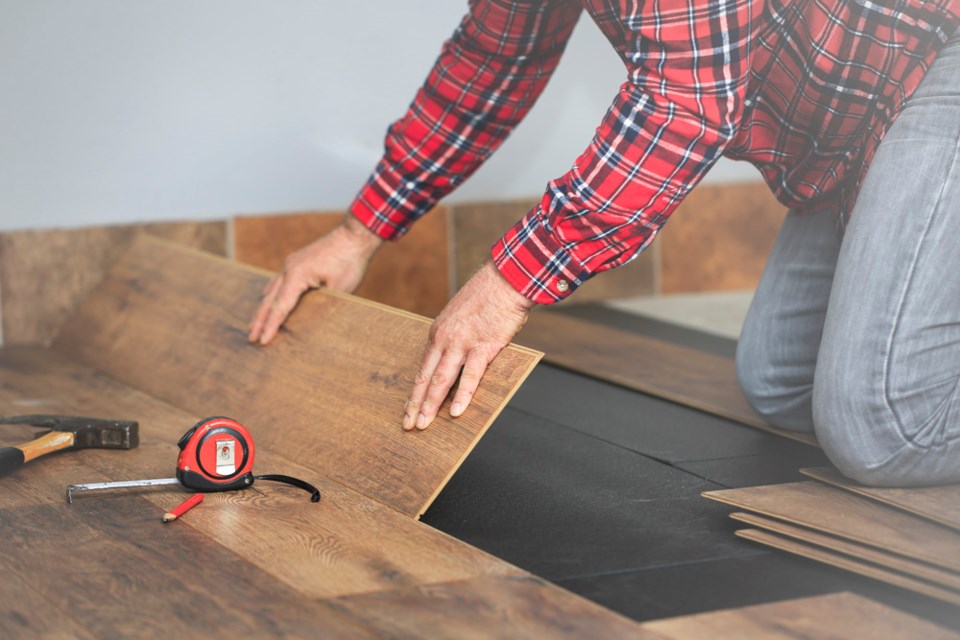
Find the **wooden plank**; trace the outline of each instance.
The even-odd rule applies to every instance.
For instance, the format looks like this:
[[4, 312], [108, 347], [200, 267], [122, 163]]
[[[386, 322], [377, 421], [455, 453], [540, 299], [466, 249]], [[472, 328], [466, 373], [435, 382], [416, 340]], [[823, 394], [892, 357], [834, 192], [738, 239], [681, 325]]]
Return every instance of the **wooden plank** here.
[[810, 545], [766, 531], [754, 529], [746, 529], [735, 532], [737, 536], [797, 555], [875, 579], [955, 605], [960, 606], [960, 594], [888, 569], [880, 566], [861, 561], [827, 549]]
[[[455, 282], [458, 290], [485, 260], [489, 259], [491, 246], [511, 227], [538, 203], [539, 199], [530, 198], [511, 201], [494, 201], [456, 204], [451, 207], [454, 233]], [[600, 274], [581, 286], [570, 300], [570, 304], [656, 294], [659, 252], [656, 243], [651, 249], [643, 253], [626, 266]]]
[[55, 350], [195, 414], [228, 414], [256, 430], [264, 446], [298, 463], [324, 469], [324, 475], [409, 515], [417, 516], [424, 511], [538, 361], [539, 353], [511, 345], [491, 363], [467, 413], [454, 421], [445, 406], [430, 430], [405, 433], [399, 425], [430, 325], [426, 319], [336, 292], [320, 290], [305, 296], [278, 339], [267, 349], [247, 343], [247, 325], [268, 277], [258, 270], [144, 237], [118, 262], [53, 343]]
[[786, 213], [786, 208], [778, 202], [764, 183], [758, 182], [719, 184], [701, 184], [688, 195], [661, 232], [655, 244], [661, 248], [661, 293], [686, 293], [725, 290], [755, 289]]
[[145, 233], [221, 255], [226, 253], [226, 223], [221, 221], [203, 223], [183, 222], [95, 227], [77, 229], [9, 232], [0, 234], [0, 289], [3, 293], [2, 319], [4, 344], [49, 344], [67, 319], [74, 313], [78, 305], [99, 282], [109, 267], [125, 250], [136, 235]]
[[33, 589], [19, 577], [7, 572], [0, 581], [0, 637], [10, 640], [43, 638], [54, 640], [93, 640], [97, 637], [85, 630], [81, 624], [74, 619], [62, 604], [47, 598], [40, 592]]
[[[46, 600], [63, 607], [95, 637], [194, 637], [201, 635], [248, 637], [254, 635], [310, 637], [318, 625], [335, 638], [374, 637], [351, 617], [312, 602], [189, 526], [164, 526], [160, 521], [157, 507], [138, 497], [130, 495], [82, 501], [68, 508], [65, 504], [0, 509], [0, 539], [9, 553], [0, 554], [0, 571], [26, 583]], [[70, 627], [58, 617], [50, 622], [63, 630]]]
[[911, 560], [902, 556], [802, 527], [772, 518], [750, 513], [732, 513], [731, 518], [740, 522], [815, 546], [824, 548], [875, 564], [940, 585], [945, 588], [960, 591], [960, 574], [921, 562]]
[[[323, 465], [300, 466], [275, 453], [258, 438], [263, 431], [252, 429], [257, 448], [256, 473], [288, 473], [316, 484], [324, 496], [319, 504], [310, 503], [305, 492], [267, 483], [256, 485], [265, 496], [252, 491], [211, 494], [179, 524], [188, 525], [221, 544], [306, 597], [319, 598], [494, 574], [519, 574], [518, 569], [323, 477]], [[178, 452], [176, 441], [198, 418], [45, 350], [7, 348], [0, 351], [0, 415], [11, 407], [9, 397], [35, 398], [40, 393], [57, 400], [50, 409], [67, 414], [116, 416], [140, 420], [141, 446], [131, 451], [91, 450], [61, 454], [32, 463], [0, 484], [0, 508], [42, 504], [61, 509], [86, 509], [90, 503], [113, 505], [118, 494], [79, 494], [70, 508], [64, 504], [64, 490], [68, 483], [172, 477]], [[131, 492], [153, 504], [154, 521], [184, 498], [183, 489], [162, 487]], [[289, 426], [287, 436], [296, 440], [310, 435]]]
[[830, 467], [800, 469], [801, 473], [825, 483], [887, 504], [956, 529], [960, 529], [960, 484], [956, 484], [917, 488], [902, 488], [870, 487], [862, 485], [844, 477], [838, 470]]
[[[364, 281], [356, 292], [357, 296], [430, 317], [437, 315], [450, 297], [449, 213], [447, 207], [439, 206], [418, 221], [401, 241], [385, 243], [371, 261]], [[273, 271], [279, 271], [287, 255], [332, 230], [341, 220], [343, 212], [306, 212], [284, 215], [246, 216], [234, 218], [235, 259], [239, 261]]]
[[746, 403], [737, 381], [733, 360], [610, 327], [598, 325], [562, 314], [536, 309], [516, 339], [521, 343], [543, 351], [547, 362], [587, 375], [688, 406], [816, 447], [816, 439], [810, 434], [779, 429], [768, 424]]
[[960, 635], [948, 629], [853, 593], [841, 592], [653, 621], [645, 623], [644, 627], [672, 640], [749, 640], [754, 639], [781, 640], [811, 638], [884, 638], [888, 640], [957, 640]]
[[811, 481], [757, 487], [705, 492], [704, 497], [747, 510], [793, 523], [955, 571], [960, 571], [960, 533], [881, 505], [873, 501]]
[[[356, 616], [385, 637], [396, 638], [415, 638], [419, 637], [461, 639], [500, 637], [527, 638], [573, 637], [578, 638], [656, 638], [656, 634], [645, 631], [636, 623], [532, 576], [479, 578], [461, 582], [431, 585], [410, 589], [342, 598], [332, 601], [333, 606]], [[507, 630], [506, 636], [500, 636], [496, 629]]]

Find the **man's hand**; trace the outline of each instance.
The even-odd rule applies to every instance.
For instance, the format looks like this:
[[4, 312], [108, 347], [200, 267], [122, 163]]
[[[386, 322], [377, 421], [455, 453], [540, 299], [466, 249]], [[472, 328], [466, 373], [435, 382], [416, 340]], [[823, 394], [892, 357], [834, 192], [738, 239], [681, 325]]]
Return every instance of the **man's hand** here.
[[263, 299], [252, 321], [248, 337], [250, 341], [266, 345], [273, 339], [303, 294], [313, 288], [323, 286], [350, 293], [358, 287], [363, 278], [370, 260], [383, 241], [348, 212], [341, 224], [329, 233], [288, 256], [281, 273], [268, 283], [263, 293]]
[[524, 324], [534, 303], [516, 291], [498, 272], [492, 262], [488, 261], [470, 279], [447, 305], [433, 323], [428, 341], [410, 398], [406, 403], [403, 424], [404, 429], [425, 429], [435, 418], [444, 399], [460, 373], [460, 382], [451, 406], [451, 416], [458, 417], [467, 408], [489, 363], [511, 340]]

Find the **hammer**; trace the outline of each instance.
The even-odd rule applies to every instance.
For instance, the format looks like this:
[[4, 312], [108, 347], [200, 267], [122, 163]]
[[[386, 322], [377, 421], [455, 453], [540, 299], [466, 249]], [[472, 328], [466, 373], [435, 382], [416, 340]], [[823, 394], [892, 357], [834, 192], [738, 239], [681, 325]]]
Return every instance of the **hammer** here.
[[131, 449], [138, 446], [138, 422], [73, 416], [41, 415], [25, 415], [21, 416], [0, 417], [0, 424], [22, 424], [50, 429], [37, 435], [34, 440], [17, 446], [0, 448], [0, 477], [11, 473], [27, 462], [36, 458], [56, 451], [92, 448], [117, 449]]

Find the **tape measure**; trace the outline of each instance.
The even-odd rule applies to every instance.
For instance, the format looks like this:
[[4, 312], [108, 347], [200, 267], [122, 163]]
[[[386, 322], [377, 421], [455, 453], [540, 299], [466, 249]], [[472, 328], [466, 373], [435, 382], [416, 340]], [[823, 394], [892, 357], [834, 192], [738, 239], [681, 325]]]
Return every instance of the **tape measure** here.
[[246, 427], [237, 421], [222, 415], [203, 419], [186, 431], [177, 443], [180, 450], [177, 461], [176, 478], [78, 484], [72, 484], [67, 486], [67, 500], [72, 502], [74, 492], [120, 488], [141, 487], [179, 483], [188, 488], [202, 492], [215, 492], [242, 489], [252, 486], [255, 480], [266, 480], [284, 483], [303, 489], [311, 493], [311, 502], [318, 502], [321, 498], [319, 490], [305, 481], [285, 475], [271, 474], [253, 475], [255, 453], [254, 441]]
[[202, 420], [189, 429], [177, 443], [180, 450], [177, 462], [177, 478], [185, 487], [206, 492], [242, 489], [253, 484], [255, 478], [252, 471], [255, 455], [254, 441], [248, 430], [238, 421], [222, 416], [215, 416]]

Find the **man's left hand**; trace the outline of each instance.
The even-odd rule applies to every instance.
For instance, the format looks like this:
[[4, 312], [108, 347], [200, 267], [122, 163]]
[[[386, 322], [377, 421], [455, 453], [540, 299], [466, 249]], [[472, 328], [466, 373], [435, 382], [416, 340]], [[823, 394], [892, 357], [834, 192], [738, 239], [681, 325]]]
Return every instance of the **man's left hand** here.
[[460, 374], [460, 380], [450, 410], [452, 417], [459, 417], [468, 406], [488, 365], [523, 326], [534, 303], [515, 290], [499, 273], [492, 262], [488, 260], [468, 281], [441, 312], [432, 325], [428, 341], [410, 398], [406, 404], [402, 427], [407, 430], [427, 428], [435, 418], [443, 401]]

